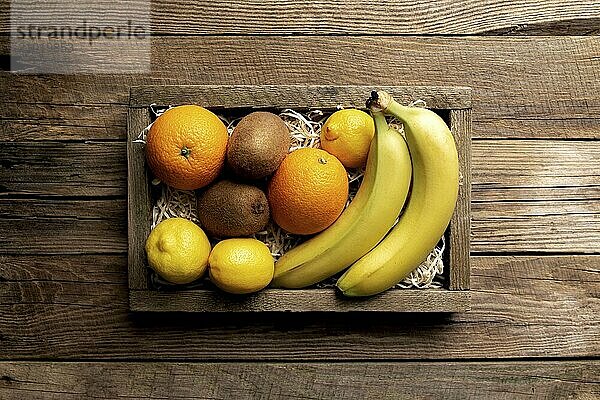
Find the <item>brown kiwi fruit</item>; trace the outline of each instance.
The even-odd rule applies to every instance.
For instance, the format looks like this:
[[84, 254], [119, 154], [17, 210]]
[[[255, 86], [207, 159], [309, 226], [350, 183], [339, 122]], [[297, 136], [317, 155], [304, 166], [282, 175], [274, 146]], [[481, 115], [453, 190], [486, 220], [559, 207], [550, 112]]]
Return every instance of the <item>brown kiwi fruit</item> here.
[[291, 136], [288, 128], [280, 117], [270, 112], [257, 111], [249, 114], [240, 120], [229, 139], [227, 150], [227, 164], [234, 173], [240, 177], [248, 179], [259, 179], [267, 176], [275, 171], [288, 153], [291, 142]]
[[199, 220], [203, 228], [212, 236], [220, 238], [248, 236], [263, 230], [269, 221], [269, 206], [264, 192], [255, 186], [235, 182], [227, 180], [223, 180], [214, 184], [201, 194], [198, 199], [198, 208]]

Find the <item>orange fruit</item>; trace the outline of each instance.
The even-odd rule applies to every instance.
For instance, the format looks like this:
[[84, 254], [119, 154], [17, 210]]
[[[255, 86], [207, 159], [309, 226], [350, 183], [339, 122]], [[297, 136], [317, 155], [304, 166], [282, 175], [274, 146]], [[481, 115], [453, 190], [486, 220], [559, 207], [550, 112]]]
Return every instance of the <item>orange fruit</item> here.
[[188, 190], [198, 189], [207, 185], [216, 178], [224, 165], [228, 136], [227, 129], [221, 120], [213, 113], [197, 105], [184, 105], [168, 109], [154, 121], [147, 135], [146, 142], [146, 157], [150, 168], [156, 177], [168, 185], [177, 189]]
[[337, 158], [323, 150], [312, 148], [301, 148], [287, 155], [268, 184], [268, 198], [274, 222], [283, 229], [291, 233], [305, 235], [319, 232], [327, 228], [337, 219], [344, 209], [348, 196], [348, 178], [346, 170]]

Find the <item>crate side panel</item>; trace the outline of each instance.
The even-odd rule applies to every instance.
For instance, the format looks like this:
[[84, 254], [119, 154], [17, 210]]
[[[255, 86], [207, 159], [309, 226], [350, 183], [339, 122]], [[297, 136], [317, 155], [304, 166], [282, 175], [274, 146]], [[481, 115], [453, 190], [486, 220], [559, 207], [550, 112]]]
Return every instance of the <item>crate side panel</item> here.
[[464, 312], [470, 308], [470, 293], [465, 291], [453, 291], [441, 289], [420, 290], [416, 289], [390, 290], [376, 296], [365, 298], [344, 298], [333, 289], [307, 289], [301, 290], [267, 289], [249, 296], [228, 295], [215, 290], [196, 290], [164, 292], [141, 290], [133, 290], [130, 294], [130, 302], [132, 311], [145, 311], [168, 312], [176, 311], [195, 312], [359, 312], [363, 311], [378, 312]]
[[304, 108], [330, 108], [338, 106], [364, 108], [365, 102], [372, 90], [386, 90], [400, 102], [409, 103], [417, 99], [425, 101], [430, 108], [439, 109], [463, 109], [471, 106], [471, 89], [466, 87], [438, 87], [416, 86], [407, 87], [397, 86], [307, 86], [287, 85], [277, 86], [263, 85], [259, 86], [249, 85], [232, 86], [190, 85], [174, 86], [139, 86], [131, 88], [130, 107], [147, 107], [151, 104], [168, 105], [191, 104], [200, 104], [206, 107], [217, 108], [252, 107], [260, 108], [264, 107], [283, 108], [289, 107]]
[[152, 205], [147, 170], [145, 160], [145, 152], [143, 144], [134, 142], [138, 136], [150, 123], [149, 109], [129, 109], [128, 116], [127, 154], [128, 170], [128, 259], [129, 289], [148, 289], [148, 280], [146, 268], [146, 258], [144, 248], [145, 241], [150, 231]]
[[449, 278], [449, 290], [467, 290], [470, 286], [470, 222], [471, 214], [470, 210], [471, 204], [471, 109], [464, 110], [451, 110], [450, 117], [451, 129], [456, 141], [459, 159], [460, 184], [456, 208], [450, 223], [449, 261], [450, 265]]

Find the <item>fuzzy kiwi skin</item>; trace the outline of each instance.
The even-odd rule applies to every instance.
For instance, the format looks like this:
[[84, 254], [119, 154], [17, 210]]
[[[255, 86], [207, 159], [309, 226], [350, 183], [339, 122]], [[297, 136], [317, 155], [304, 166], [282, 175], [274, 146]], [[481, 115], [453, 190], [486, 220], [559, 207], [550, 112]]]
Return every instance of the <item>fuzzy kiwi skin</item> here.
[[279, 166], [288, 152], [291, 144], [291, 137], [288, 128], [280, 117], [270, 112], [257, 111], [249, 114], [240, 120], [229, 139], [227, 150], [227, 163], [229, 168], [240, 177], [248, 179], [260, 179], [273, 173]]
[[235, 182], [228, 180], [223, 180], [214, 184], [201, 194], [198, 199], [198, 211], [200, 224], [211, 236], [219, 238], [248, 236], [263, 230], [269, 221], [270, 212], [268, 203], [264, 192], [255, 186]]

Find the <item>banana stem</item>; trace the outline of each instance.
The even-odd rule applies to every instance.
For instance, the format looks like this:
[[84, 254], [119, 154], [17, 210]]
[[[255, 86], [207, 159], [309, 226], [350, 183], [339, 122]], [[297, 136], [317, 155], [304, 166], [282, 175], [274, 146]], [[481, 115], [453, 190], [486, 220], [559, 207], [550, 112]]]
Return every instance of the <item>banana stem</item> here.
[[404, 106], [395, 101], [393, 97], [388, 93], [384, 91], [373, 91], [370, 98], [367, 100], [367, 104], [370, 109], [372, 113], [379, 112], [395, 116], [403, 122], [405, 122], [405, 118], [407, 115], [407, 113], [411, 111], [411, 107]]
[[375, 125], [375, 132], [383, 132], [388, 129], [388, 125], [384, 114], [382, 111], [374, 111], [372, 108], [371, 112]]

